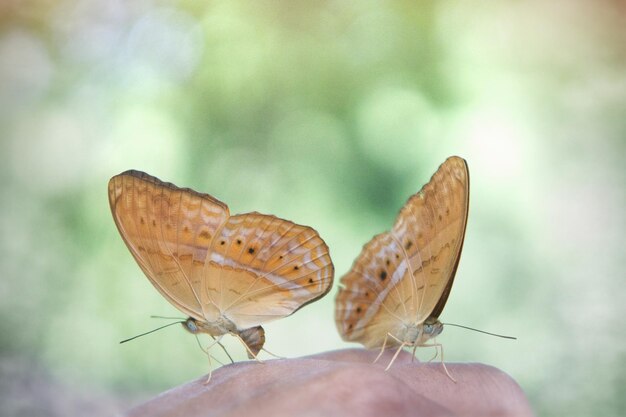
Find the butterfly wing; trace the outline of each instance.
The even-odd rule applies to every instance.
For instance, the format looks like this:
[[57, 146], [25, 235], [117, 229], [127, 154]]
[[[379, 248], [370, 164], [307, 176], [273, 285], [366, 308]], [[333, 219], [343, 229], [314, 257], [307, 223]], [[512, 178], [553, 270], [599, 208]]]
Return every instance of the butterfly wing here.
[[416, 194], [411, 197], [402, 209], [392, 230], [392, 234], [402, 243], [417, 290], [412, 301], [417, 311], [417, 322], [420, 323], [432, 316], [438, 317], [445, 304], [452, 285], [458, 264], [464, 239], [469, 203], [469, 174], [466, 162], [460, 157], [449, 157], [439, 168], [428, 183]]
[[[335, 319], [339, 332], [345, 340], [360, 342], [368, 348], [380, 346], [388, 332], [394, 333], [411, 315], [411, 311], [407, 310], [413, 291], [410, 280], [406, 279], [407, 270], [400, 244], [388, 231], [387, 232], [376, 236], [366, 244], [350, 270], [341, 280], [341, 285], [336, 301]], [[391, 344], [395, 344], [394, 340], [390, 340]]]
[[139, 171], [127, 171], [112, 178], [109, 183], [109, 201], [115, 223], [124, 241], [135, 259], [149, 280], [166, 299], [183, 313], [202, 321], [219, 316], [217, 307], [213, 304], [204, 302], [201, 297], [204, 265], [213, 238], [229, 218], [228, 206], [206, 194], [201, 194], [189, 189], [182, 189]]
[[443, 308], [451, 287], [461, 251], [467, 218], [469, 197], [469, 176], [465, 161], [458, 157], [451, 157], [444, 162], [426, 185], [416, 194], [412, 196], [401, 210], [391, 231], [377, 236], [366, 245], [348, 273], [341, 280], [342, 285], [336, 303], [336, 324], [344, 340], [362, 342], [367, 347], [381, 346], [387, 332], [394, 333], [405, 324], [421, 323], [431, 316], [437, 317]]
[[231, 217], [215, 239], [212, 248], [213, 257], [209, 265], [212, 273], [207, 274], [204, 296], [213, 300], [223, 314], [236, 324], [238, 328], [250, 328], [269, 321], [290, 315], [303, 306], [318, 299], [327, 293], [332, 285], [334, 270], [326, 244], [314, 229], [272, 216], [254, 212]]

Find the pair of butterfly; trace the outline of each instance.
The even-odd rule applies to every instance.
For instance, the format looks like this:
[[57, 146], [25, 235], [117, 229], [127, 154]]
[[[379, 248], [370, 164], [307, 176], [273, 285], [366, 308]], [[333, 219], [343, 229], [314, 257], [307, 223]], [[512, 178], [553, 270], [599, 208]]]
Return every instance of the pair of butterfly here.
[[[216, 338], [230, 333], [243, 342], [250, 358], [256, 358], [265, 341], [263, 323], [288, 316], [307, 304], [324, 296], [332, 287], [334, 269], [327, 246], [314, 229], [272, 216], [255, 212], [231, 216], [227, 205], [209, 195], [173, 185], [139, 171], [128, 171], [111, 178], [108, 189], [111, 210], [119, 232], [140, 267], [153, 285], [172, 305], [189, 317], [182, 325], [192, 334], [207, 333]], [[463, 243], [468, 213], [469, 191], [469, 174], [465, 160], [453, 156], [446, 160], [422, 189], [410, 198], [400, 212], [391, 230], [376, 236], [366, 244], [350, 270], [342, 279], [336, 302], [335, 318], [337, 327], [344, 340], [358, 342], [369, 348], [397, 347], [395, 358], [402, 348], [422, 346], [442, 331], [444, 325], [438, 320], [449, 294], [457, 268]]]

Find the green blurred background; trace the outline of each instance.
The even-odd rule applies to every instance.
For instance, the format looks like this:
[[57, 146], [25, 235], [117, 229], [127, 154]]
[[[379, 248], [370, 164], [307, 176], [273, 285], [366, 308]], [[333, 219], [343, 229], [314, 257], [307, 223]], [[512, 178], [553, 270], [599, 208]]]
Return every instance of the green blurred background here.
[[[330, 247], [339, 280], [370, 237], [390, 227], [403, 202], [426, 182], [444, 158], [455, 153], [467, 159], [472, 177], [472, 195], [465, 247], [455, 285], [441, 319], [520, 337], [516, 343], [449, 327], [440, 338], [449, 361], [481, 361], [505, 370], [521, 384], [539, 415], [616, 416], [626, 411], [626, 339], [624, 290], [626, 97], [626, 5], [619, 1], [402, 1], [398, 2], [212, 1], [3, 1], [0, 5], [0, 232], [0, 403], [5, 415], [107, 415], [206, 373], [208, 364], [193, 337], [177, 326], [120, 346], [119, 341], [164, 323], [148, 316], [178, 314], [145, 279], [115, 229], [108, 206], [106, 187], [109, 177], [133, 167], [166, 180], [212, 194], [229, 205], [233, 214], [255, 210], [314, 226]], [[327, 297], [288, 318], [266, 326], [268, 349], [288, 357], [350, 346], [339, 339], [333, 320], [334, 289]], [[225, 344], [237, 360], [246, 358], [240, 345], [228, 337]]]

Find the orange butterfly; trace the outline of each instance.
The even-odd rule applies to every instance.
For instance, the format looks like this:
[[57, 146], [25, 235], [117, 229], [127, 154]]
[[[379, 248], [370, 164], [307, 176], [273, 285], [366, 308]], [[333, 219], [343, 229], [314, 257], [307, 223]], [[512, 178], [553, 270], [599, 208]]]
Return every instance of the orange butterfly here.
[[205, 333], [218, 338], [226, 334], [232, 334], [243, 342], [250, 358], [255, 358], [263, 347], [265, 335], [261, 324], [290, 315], [305, 305], [324, 296], [332, 286], [334, 270], [327, 246], [314, 229], [272, 216], [254, 212], [231, 216], [227, 205], [207, 194], [202, 194], [187, 188], [179, 188], [142, 172], [130, 170], [113, 177], [108, 186], [110, 206], [115, 223], [125, 243], [142, 270], [157, 290], [175, 307], [189, 317], [182, 325], [192, 334]]
[[341, 280], [342, 285], [336, 299], [335, 321], [343, 340], [358, 342], [369, 348], [380, 348], [382, 353], [386, 346], [400, 346], [387, 368], [389, 368], [403, 347], [413, 347], [413, 355], [417, 346], [433, 346], [441, 348], [439, 344], [427, 345], [427, 341], [442, 332], [444, 326], [438, 319], [448, 298], [459, 262], [467, 221], [469, 197], [469, 173], [465, 160], [454, 156], [446, 160], [423, 188], [409, 199], [400, 212], [391, 231], [379, 234], [366, 244], [350, 270]]

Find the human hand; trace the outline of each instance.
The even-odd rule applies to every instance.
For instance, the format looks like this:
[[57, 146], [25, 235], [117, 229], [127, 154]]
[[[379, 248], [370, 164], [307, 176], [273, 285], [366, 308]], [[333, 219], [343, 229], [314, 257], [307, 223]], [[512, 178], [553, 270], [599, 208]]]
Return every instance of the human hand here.
[[127, 415], [132, 417], [153, 416], [184, 416], [188, 417], [221, 416], [237, 417], [242, 416], [403, 416], [530, 416], [534, 415], [524, 394], [518, 384], [509, 376], [496, 368], [482, 364], [450, 363], [446, 365], [456, 383], [448, 378], [439, 362], [427, 363], [411, 362], [411, 353], [402, 352], [388, 371], [383, 370], [392, 358], [393, 350], [385, 352], [376, 364], [372, 363], [378, 352], [359, 349], [349, 349], [328, 352], [300, 358], [269, 360], [262, 364], [251, 361], [227, 365], [213, 372], [210, 383], [205, 385], [206, 376], [170, 390], [129, 411]]

